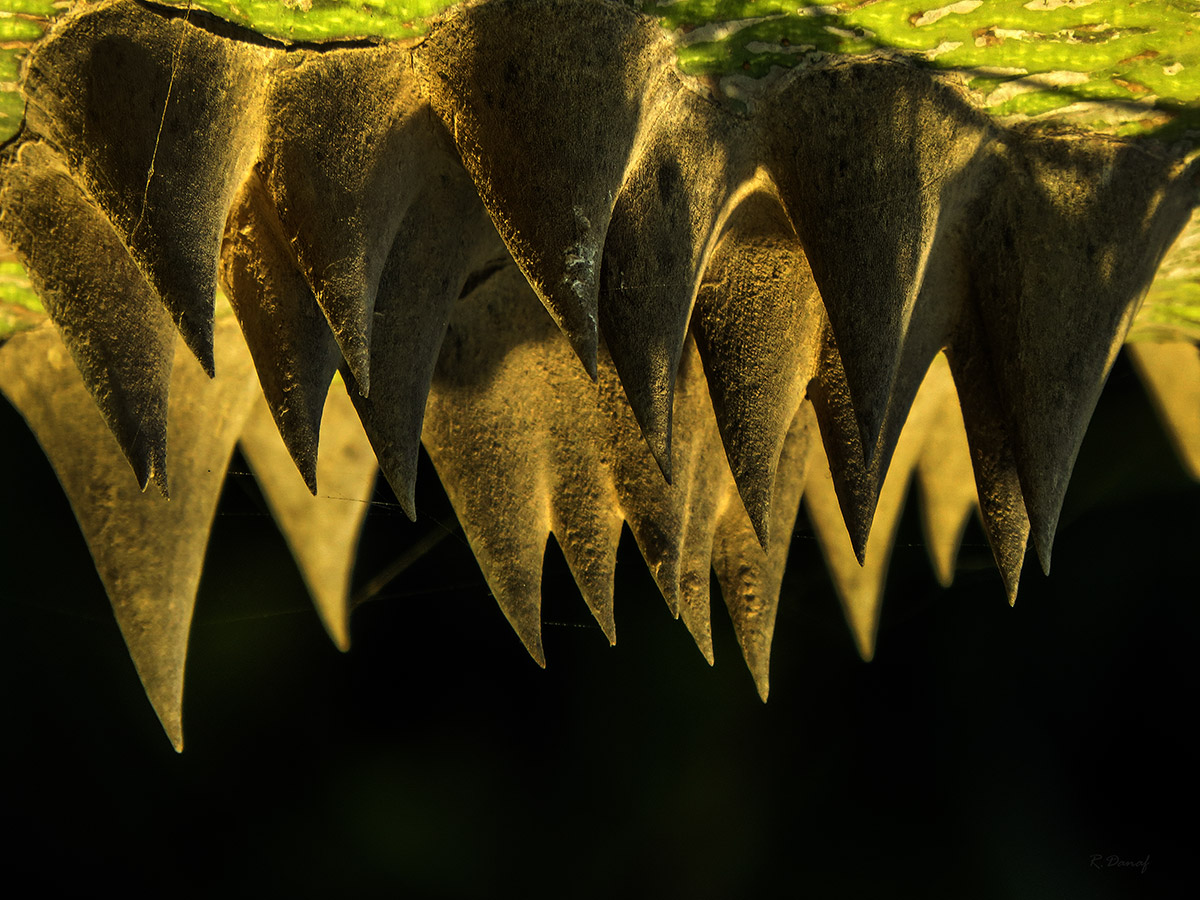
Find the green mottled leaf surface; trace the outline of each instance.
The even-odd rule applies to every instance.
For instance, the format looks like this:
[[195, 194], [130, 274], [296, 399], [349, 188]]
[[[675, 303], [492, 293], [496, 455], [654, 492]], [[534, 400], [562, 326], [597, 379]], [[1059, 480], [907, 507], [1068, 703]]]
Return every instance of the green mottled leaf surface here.
[[[814, 64], [830, 54], [858, 54], [884, 50], [923, 55], [931, 67], [960, 73], [983, 108], [1006, 124], [1023, 122], [1068, 123], [1075, 127], [1126, 135], [1147, 135], [1166, 140], [1200, 140], [1200, 0], [955, 0], [888, 0], [801, 5], [778, 0], [650, 0], [639, 5], [675, 36], [681, 68], [735, 98], [789, 67]], [[357, 37], [400, 39], [422, 34], [430, 17], [454, 3], [437, 0], [198, 0], [189, 5], [283, 41], [313, 41]], [[19, 92], [19, 66], [25, 51], [69, 3], [46, 0], [0, 0], [0, 139], [16, 133], [24, 108]], [[1200, 251], [1175, 255], [1152, 289], [1133, 336], [1200, 338]], [[0, 336], [13, 329], [12, 303], [26, 308], [36, 304], [16, 271], [4, 271]]]

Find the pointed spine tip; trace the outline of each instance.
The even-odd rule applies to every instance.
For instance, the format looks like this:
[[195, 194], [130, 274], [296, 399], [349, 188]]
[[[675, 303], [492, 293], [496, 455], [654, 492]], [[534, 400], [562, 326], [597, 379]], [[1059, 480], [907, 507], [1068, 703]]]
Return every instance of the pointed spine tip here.
[[177, 329], [181, 335], [185, 344], [199, 363], [210, 380], [215, 378], [215, 368], [213, 322], [211, 317], [204, 326], [197, 328], [190, 326], [188, 319], [184, 318], [177, 322]]
[[151, 466], [147, 460], [139, 459], [127, 456], [127, 460], [130, 464], [140, 491], [145, 493], [150, 482], [151, 476]]
[[598, 336], [594, 326], [587, 333], [571, 341], [573, 348], [593, 384], [598, 382]]
[[[1029, 518], [1029, 538], [1032, 542], [1044, 575], [1050, 576], [1052, 551], [1056, 536], [1061, 514], [1064, 495], [1060, 490], [1051, 502], [1041, 502], [1025, 500]], [[1026, 492], [1025, 497], [1029, 497], [1031, 492]], [[1043, 491], [1043, 495], [1049, 492]]]
[[752, 523], [754, 527], [755, 534], [759, 544], [760, 548], [764, 554], [769, 554], [771, 549], [770, 535], [769, 530], [765, 525], [760, 529], [756, 523]]
[[364, 399], [366, 395], [358, 384], [353, 372], [346, 362], [343, 355], [343, 359], [338, 368], [338, 374], [341, 375], [346, 392], [352, 397], [356, 394]]
[[330, 635], [331, 639], [338, 651], [342, 653], [348, 653], [351, 646], [351, 640], [347, 629], [344, 625], [336, 629], [336, 633], [331, 630]]
[[769, 678], [770, 644], [769, 638], [763, 645], [753, 640], [747, 640], [739, 636], [740, 649], [747, 668], [754, 682], [756, 690], [762, 702], [766, 703], [769, 693]]
[[[344, 363], [340, 368], [349, 389], [351, 385], [361, 398], [368, 398], [370, 387], [370, 353], [365, 343], [361, 346], [347, 347], [339, 341], [339, 345]], [[349, 373], [349, 379], [345, 377]]]
[[667, 485], [672, 485], [673, 480], [671, 465], [670, 449], [669, 446], [664, 451], [663, 456], [656, 458], [661, 472]]
[[1004, 554], [999, 554], [993, 551], [995, 560], [1010, 607], [1014, 606], [1018, 593], [1024, 558], [1028, 545], [1023, 543], [1020, 556], [1014, 561], [1007, 559]]
[[1005, 592], [1006, 598], [1010, 607], [1014, 607], [1018, 592], [1020, 571], [1008, 572], [1002, 569], [1000, 573]]
[[842, 520], [856, 560], [860, 566], [865, 565], [865, 557], [873, 524], [874, 506], [869, 516], [864, 514], [860, 510], [841, 503], [842, 499], [839, 494], [838, 501]]
[[410, 481], [405, 487], [406, 489], [396, 496], [403, 511], [412, 523], [417, 521], [417, 515], [415, 495], [415, 485]]
[[355, 377], [355, 382], [356, 388], [360, 396], [364, 398], [369, 398], [370, 385], [369, 372], [365, 367]]
[[677, 577], [668, 576], [660, 579], [661, 565], [659, 569], [652, 569], [652, 574], [663, 598], [673, 619], [679, 620], [681, 615], [680, 591]]
[[507, 611], [502, 604], [501, 608], [514, 631], [531, 657], [540, 668], [546, 669], [546, 662], [542, 638], [540, 621], [535, 620], [526, 622], [522, 625], [514, 618], [509, 616]]
[[384, 454], [380, 454], [379, 457], [384, 477], [399, 505], [410, 521], [417, 522], [415, 494], [416, 464], [415, 458], [411, 467], [403, 470]]
[[276, 414], [273, 409], [272, 413], [278, 430], [288, 454], [312, 496], [317, 496], [317, 461], [320, 426], [319, 419], [310, 426], [298, 424]]
[[530, 646], [527, 642], [526, 648], [539, 667], [544, 670], [547, 666], [541, 641], [539, 635], [535, 646]]
[[771, 512], [769, 502], [764, 504], [754, 504], [752, 508], [747, 505], [746, 510], [756, 537], [760, 546], [764, 553], [769, 553], [770, 543], [770, 532]]
[[586, 311], [580, 327], [574, 327], [570, 322], [574, 315], [563, 317], [556, 309], [556, 304], [547, 299], [540, 287], [537, 291], [539, 297], [566, 338], [593, 383], [598, 382], [598, 362], [599, 332], [596, 314], [596, 299], [597, 285], [593, 284], [590, 287], [590, 301], [585, 303]]
[[1040, 565], [1044, 575], [1048, 577], [1050, 575], [1053, 543], [1054, 539], [1053, 529], [1042, 531], [1037, 537], [1035, 544]]
[[170, 715], [164, 720], [160, 715], [160, 723], [168, 739], [171, 743], [176, 753], [181, 754], [184, 748], [184, 741], [181, 716], [177, 715]]
[[344, 653], [349, 651], [351, 642], [348, 627], [348, 620], [350, 601], [348, 597], [343, 608], [346, 612], [339, 616], [335, 614], [330, 616], [322, 612], [322, 604], [317, 604], [319, 617], [329, 638], [339, 652]]
[[604, 616], [593, 614], [602, 632], [609, 643], [609, 645], [615, 647], [616, 643], [616, 631], [615, 620], [611, 613], [611, 606], [609, 614]]
[[864, 663], [869, 663], [873, 660], [876, 650], [874, 635], [867, 635], [859, 633], [856, 628], [855, 639], [855, 644], [861, 659]]
[[[167, 474], [164, 467], [155, 467], [152, 474], [152, 479], [159, 491], [163, 499], [169, 501], [170, 497]], [[143, 486], [143, 491], [145, 490], [145, 486]]]
[[668, 485], [672, 485], [671, 446], [671, 436], [669, 428], [664, 434], [645, 435], [647, 443], [665, 481]]
[[165, 500], [169, 500], [168, 482], [165, 461], [162, 453], [151, 453], [144, 458], [126, 457], [133, 469], [140, 490], [143, 494], [148, 490], [149, 484], [153, 482]]
[[768, 700], [769, 692], [769, 680], [765, 674], [760, 677], [756, 676], [754, 679], [757, 692], [760, 698], [761, 702], [765, 704]]

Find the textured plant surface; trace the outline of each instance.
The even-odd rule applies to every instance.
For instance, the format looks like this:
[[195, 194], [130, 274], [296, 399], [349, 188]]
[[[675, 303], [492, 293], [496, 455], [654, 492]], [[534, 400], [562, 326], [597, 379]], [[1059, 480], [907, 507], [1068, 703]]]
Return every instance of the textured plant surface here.
[[[24, 69], [25, 122], [4, 149], [0, 224], [41, 298], [31, 301], [12, 262], [6, 300], [11, 338], [0, 351], [0, 385], [39, 437], [71, 501], [149, 696], [178, 747], [187, 634], [223, 473], [238, 440], [297, 558], [334, 642], [348, 646], [350, 565], [378, 460], [403, 509], [414, 516], [419, 443], [424, 443], [493, 594], [532, 655], [542, 663], [541, 570], [551, 533], [602, 630], [614, 641], [614, 571], [622, 525], [627, 523], [667, 603], [712, 662], [708, 572], [713, 569], [762, 696], [788, 542], [803, 497], [861, 654], [871, 657], [892, 543], [910, 478], [920, 483], [928, 544], [941, 582], [950, 583], [962, 530], [976, 504], [1011, 603], [1030, 537], [1046, 569], [1069, 477], [1103, 383], [1148, 288], [1145, 332], [1176, 344], [1139, 344], [1136, 360], [1193, 467], [1200, 358], [1187, 342], [1198, 181], [1190, 149], [1190, 10], [1092, 9], [1071, 27], [1077, 4], [961, 4], [899, 17], [895, 3], [848, 11], [826, 6], [733, 20], [721, 9], [666, 8], [676, 38], [624, 5], [578, 2], [496, 2], [450, 11], [417, 40], [419, 13], [366, 19], [336, 5], [257, 21], [266, 35], [371, 34], [393, 40], [308, 45], [265, 40], [197, 10], [118, 2], [75, 10], [38, 47]], [[12, 17], [32, 39], [46, 9]], [[1008, 15], [1040, 15], [1041, 32], [1011, 27]], [[1050, 48], [1033, 72], [1024, 45]], [[233, 310], [213, 304], [218, 279]]]
[[[951, 149], [984, 133], [989, 176], [1045, 184], [1037, 153], [1064, 147], [1049, 170], [1078, 173], [1080, 216], [1051, 191], [982, 192], [977, 157], [964, 151], [924, 157], [969, 172], [937, 210], [936, 250], [966, 204], [970, 271], [1001, 296], [1012, 257], [1046, 296], [1089, 299], [1031, 313], [1031, 333], [992, 313], [992, 349], [971, 344], [961, 311], [948, 333], [921, 290], [899, 332], [902, 351], [872, 469], [862, 465], [863, 400], [888, 361], [861, 356], [858, 394], [839, 351], [855, 328], [826, 307], [860, 277], [886, 284], [889, 253], [822, 236], [777, 173], [744, 194], [697, 263], [665, 254], [650, 267], [703, 269], [675, 373], [669, 452], [655, 433], [655, 401], [628, 396], [646, 347], [679, 335], [658, 324], [612, 338], [604, 279], [643, 250], [697, 247], [654, 237], [656, 179], [619, 166], [598, 294], [597, 382], [545, 308], [555, 261], [578, 274], [581, 254], [539, 253], [536, 198], [520, 179], [554, 178], [556, 166], [520, 166], [529, 135], [546, 145], [545, 110], [463, 171], [473, 121], [454, 96], [443, 150], [416, 154], [442, 190], [407, 205], [379, 281], [365, 367], [371, 394], [357, 397], [352, 328], [336, 340], [312, 288], [320, 261], [344, 261], [361, 234], [334, 219], [396, 196], [392, 191], [300, 195], [309, 147], [363, 185], [375, 175], [333, 114], [344, 95], [295, 80], [293, 115], [269, 115], [209, 259], [216, 281], [212, 380], [170, 326], [151, 260], [196, 223], [155, 213], [172, 178], [169, 124], [152, 78], [97, 100], [122, 109], [119, 146], [158, 145], [153, 173], [88, 167], [96, 146], [29, 133], [6, 149], [1, 228], [17, 249], [0, 259], [0, 309], [16, 336], [0, 347], [5, 504], [0, 519], [4, 581], [5, 809], [22, 825], [1, 856], [13, 879], [74, 892], [110, 882], [130, 891], [188, 895], [388, 891], [437, 896], [676, 894], [723, 897], [790, 889], [819, 896], [1183, 896], [1193, 876], [1177, 810], [1195, 754], [1178, 724], [1194, 698], [1196, 488], [1200, 376], [1194, 339], [1195, 237], [1190, 223], [1165, 256], [1116, 363], [1132, 289], [1097, 276], [1151, 265], [1138, 188], [1169, 199], [1194, 137], [1193, 3], [865, 3], [780, 10], [763, 3], [673, 4], [655, 8], [689, 93], [718, 99], [705, 123], [757, 121], [788, 80], [777, 63], [842, 72], [824, 53], [930, 49], [934, 72], [886, 63], [949, 109]], [[1011, 612], [992, 556], [1015, 592], [1022, 544], [1000, 507], [978, 518], [971, 439], [1002, 433], [1026, 447], [1007, 472], [1022, 509], [1036, 483], [1049, 520], [1064, 484], [1040, 479], [1075, 468], [1057, 527], [1054, 578], [1027, 566]], [[314, 0], [312, 4], [211, 4], [211, 10], [276, 38], [303, 40], [370, 34], [397, 41], [428, 30], [424, 9]], [[1001, 397], [1056, 395], [1050, 420], [1009, 416], [956, 400], [979, 362], [1008, 379]], [[13, 91], [16, 59], [59, 9], [8, 1], [0, 21]], [[684, 186], [703, 176], [708, 155], [689, 152], [668, 102], [645, 159], [679, 161]], [[184, 647], [188, 647], [188, 755], [165, 752], [122, 643], [176, 742]], [[1026, 117], [1137, 138], [1134, 145], [1024, 131]], [[578, 29], [529, 26], [543, 49], [565, 30], [568, 62], [599, 31], [573, 20]], [[498, 633], [493, 594], [550, 674], [541, 673]], [[1090, 375], [1060, 364], [1090, 320], [1096, 328]], [[773, 703], [753, 704], [744, 670], [729, 664], [739, 643], [764, 694], [769, 644]], [[428, 301], [448, 293], [445, 321], [404, 313], [391, 292]], [[1005, 219], [1020, 224], [1011, 258], [977, 237]], [[188, 165], [201, 170], [238, 138], [238, 120]], [[354, 603], [354, 653], [336, 654], [301, 597], [311, 593], [328, 636], [344, 648]], [[430, 280], [449, 243], [474, 269]], [[403, 91], [369, 90], [352, 101], [403, 110]], [[706, 612], [709, 563], [732, 617]], [[339, 59], [312, 46], [286, 53], [291, 62], [325, 60], [318, 69]], [[70, 91], [50, 122], [97, 101]], [[382, 57], [390, 46], [347, 48], [341, 59]], [[235, 40], [279, 59], [283, 50], [239, 33]], [[882, 233], [903, 212], [858, 217]], [[529, 224], [497, 238], [506, 209]], [[431, 393], [395, 391], [387, 384], [425, 379]], [[165, 59], [185, 58], [191, 42], [167, 41]], [[1086, 176], [1095, 160], [1124, 190]], [[582, 185], [613, 172], [592, 158]], [[621, 143], [611, 107], [602, 138]], [[31, 259], [39, 300], [15, 254]], [[571, 204], [544, 207], [575, 226]], [[276, 222], [310, 229], [297, 244]], [[933, 354], [941, 332], [959, 357]], [[204, 357], [203, 329], [184, 328]]]

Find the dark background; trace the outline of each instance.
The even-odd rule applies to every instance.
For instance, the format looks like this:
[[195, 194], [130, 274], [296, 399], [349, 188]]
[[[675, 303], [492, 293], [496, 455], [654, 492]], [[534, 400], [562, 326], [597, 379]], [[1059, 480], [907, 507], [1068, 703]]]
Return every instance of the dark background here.
[[[759, 702], [714, 587], [715, 668], [707, 667], [682, 625], [671, 619], [627, 533], [617, 571], [618, 647], [610, 648], [582, 603], [556, 548], [548, 550], [544, 605], [547, 672], [532, 663], [494, 605], [461, 537], [447, 538], [353, 617], [353, 650], [341, 656], [326, 638], [250, 476], [232, 474], [222, 499], [192, 632], [185, 710], [186, 752], [176, 756], [150, 710], [56, 478], [17, 414], [0, 400], [0, 457], [6, 477], [0, 527], [0, 674], [4, 703], [2, 808], [9, 835], [0, 845], [10, 884], [27, 874], [36, 887], [197, 896], [349, 894], [734, 897], [766, 892], [823, 897], [1181, 897], [1191, 894], [1196, 686], [1197, 590], [1193, 576], [1200, 540], [1200, 488], [1187, 480], [1125, 358], [1119, 359], [1076, 467], [1048, 579], [1030, 554], [1016, 608], [1009, 609], [977, 523], [969, 527], [954, 588], [938, 589], [924, 555], [915, 500], [909, 502], [890, 574], [875, 662], [859, 661], [803, 512], [795, 536], [775, 635], [770, 703]], [[362, 584], [452, 514], [428, 465], [419, 485], [420, 522], [410, 525], [382, 486], [367, 524], [355, 580]], [[1091, 865], [1096, 856], [1149, 860], [1145, 870]]]

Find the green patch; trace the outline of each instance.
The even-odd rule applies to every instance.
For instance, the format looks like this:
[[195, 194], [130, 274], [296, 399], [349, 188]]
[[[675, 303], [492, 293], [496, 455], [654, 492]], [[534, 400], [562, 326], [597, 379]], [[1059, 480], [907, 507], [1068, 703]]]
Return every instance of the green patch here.
[[[795, 13], [798, 4], [771, 0], [760, 2], [747, 2], [743, 0], [682, 0], [678, 2], [659, 2], [651, 0], [640, 5], [645, 14], [657, 16], [664, 27], [670, 30], [717, 22], [727, 22], [782, 13]], [[826, 16], [830, 20], [836, 17]]]
[[16, 82], [20, 75], [20, 62], [26, 52], [22, 49], [12, 48], [8, 49], [0, 49], [0, 82]]
[[1001, 86], [1018, 79], [1023, 76], [1015, 75], [1007, 76], [980, 76], [967, 79], [967, 85], [970, 90], [982, 97], [990, 95]]
[[0, 42], [21, 41], [29, 41], [34, 40], [42, 35], [42, 27], [40, 23], [23, 16], [0, 15]]
[[1200, 343], [1200, 287], [1194, 284], [1180, 285], [1180, 288], [1198, 288], [1195, 292], [1185, 290], [1180, 292], [1194, 294], [1190, 303], [1181, 303], [1174, 300], [1169, 306], [1150, 305], [1143, 308], [1136, 319], [1127, 338], [1128, 341], [1150, 340], [1157, 341], [1178, 341], [1187, 340]]
[[[843, 54], [864, 53], [876, 48], [876, 43], [864, 29], [841, 25], [835, 16], [799, 17], [770, 18], [739, 28], [733, 36], [722, 37], [720, 30], [714, 31], [703, 27], [677, 33], [680, 44], [678, 55], [681, 68], [692, 75], [720, 75], [744, 72], [756, 78], [767, 74], [772, 66], [791, 67], [815, 54]], [[696, 36], [710, 34], [717, 36], [717, 40], [696, 41]]]
[[226, 0], [196, 0], [195, 5], [223, 18], [252, 28], [262, 34], [279, 39], [291, 41], [307, 41], [355, 37], [369, 37], [387, 39], [407, 38], [424, 33], [429, 17], [455, 4], [446, 0], [241, 0], [237, 3]]
[[[693, 75], [764, 77], [774, 68], [804, 64], [819, 54], [859, 54], [882, 48], [924, 54], [933, 67], [963, 71], [968, 85], [992, 115], [1017, 119], [1049, 116], [1076, 103], [1094, 103], [1097, 114], [1073, 121], [1076, 126], [1126, 135], [1150, 135], [1163, 140], [1200, 139], [1200, 0], [1098, 0], [1085, 6], [1040, 9], [1030, 0], [987, 0], [979, 3], [938, 0], [880, 0], [874, 3], [842, 2], [807, 5], [771, 0], [646, 0], [640, 7], [678, 37], [680, 68]], [[354, 37], [401, 39], [424, 33], [429, 17], [455, 4], [446, 0], [196, 0], [195, 6], [274, 38], [294, 41]], [[1174, 276], [1154, 284], [1136, 327], [1169, 328], [1200, 338], [1200, 282]], [[0, 42], [27, 43], [41, 35], [41, 18], [60, 13], [53, 0], [0, 0]], [[27, 312], [40, 308], [26, 280], [9, 278], [8, 263], [0, 265], [0, 303]], [[0, 91], [0, 141], [16, 133], [24, 103], [15, 91]], [[0, 51], [0, 85], [15, 86], [24, 49], [13, 45]], [[1045, 75], [1044, 85], [1028, 77]]]
[[1172, 250], [1164, 261], [1164, 267], [1146, 294], [1134, 328], [1135, 336], [1148, 330], [1157, 333], [1165, 331], [1200, 342], [1200, 241], [1187, 241]]
[[[1200, 90], [1200, 3], [1147, 0], [1100, 0], [1081, 7], [1038, 8], [1033, 0], [967, 0], [963, 2], [892, 0], [864, 4], [843, 2], [804, 6], [768, 0], [762, 3], [727, 0], [683, 0], [669, 3], [648, 2], [642, 6], [680, 39], [680, 67], [692, 74], [711, 76], [738, 74], [761, 77], [777, 66], [792, 66], [806, 61], [806, 53], [860, 53], [881, 49], [923, 54], [934, 67], [963, 71], [982, 102], [1012, 77], [1047, 75], [1046, 85], [1026, 84], [1018, 94], [1000, 92], [996, 102], [984, 105], [997, 116], [1039, 116], [1078, 102], [1112, 104], [1106, 115], [1080, 125], [1126, 134], [1165, 131], [1164, 135], [1181, 136], [1189, 127], [1173, 126], [1173, 119], [1196, 103]], [[1062, 73], [1089, 76], [1074, 81]]]
[[44, 312], [44, 308], [33, 291], [23, 266], [18, 261], [11, 261], [0, 262], [0, 303], [11, 305], [35, 312]]
[[46, 321], [46, 314], [29, 310], [21, 306], [9, 305], [0, 299], [0, 344], [17, 333], [37, 327]]
[[1065, 92], [1053, 91], [1035, 91], [1019, 95], [1006, 102], [988, 108], [988, 112], [997, 116], [1023, 115], [1029, 118], [1045, 114], [1069, 105], [1074, 101], [1074, 97]]
[[11, 137], [17, 132], [24, 114], [24, 101], [17, 92], [0, 92], [0, 141], [6, 140]]
[[44, 320], [46, 315], [43, 307], [28, 280], [24, 268], [19, 262], [10, 259], [0, 262], [0, 343], [15, 333], [35, 326]]
[[54, 0], [3, 0], [0, 4], [0, 12], [11, 13], [49, 18], [58, 14], [61, 10]]

